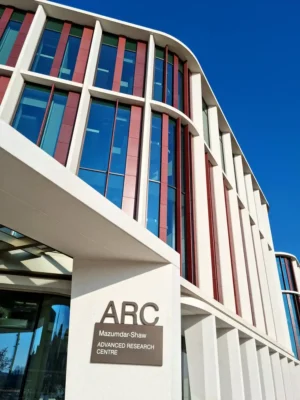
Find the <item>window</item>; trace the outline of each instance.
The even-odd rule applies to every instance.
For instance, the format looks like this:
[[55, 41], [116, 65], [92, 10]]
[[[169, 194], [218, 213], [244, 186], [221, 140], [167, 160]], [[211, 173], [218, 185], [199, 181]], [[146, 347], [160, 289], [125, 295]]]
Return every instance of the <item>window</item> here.
[[14, 11], [12, 15], [0, 40], [0, 64], [6, 65], [17, 38], [23, 21], [25, 16], [25, 13], [18, 11]]
[[203, 123], [204, 139], [207, 145], [210, 146], [210, 142], [209, 127], [208, 111], [208, 107], [203, 98], [202, 101], [202, 109]]
[[[137, 42], [126, 38], [125, 44], [125, 48], [123, 60], [121, 60], [122, 64], [121, 82], [114, 82], [116, 65], [118, 62], [119, 57], [117, 57], [119, 42], [119, 37], [104, 32], [101, 48], [96, 77], [95, 86], [110, 90], [117, 90], [123, 93], [130, 94], [130, 95], [134, 94], [134, 83], [136, 71], [137, 57]], [[144, 75], [144, 70], [139, 72], [140, 74]], [[142, 50], [146, 52], [146, 47]], [[143, 68], [145, 70], [145, 64]], [[119, 83], [119, 87], [117, 87]]]
[[32, 142], [37, 144], [46, 152], [53, 157], [56, 149], [68, 96], [67, 93], [56, 89], [51, 95], [51, 89], [49, 88], [31, 84], [26, 84], [15, 116], [12, 125], [16, 129]]
[[174, 55], [170, 53], [168, 53], [167, 70], [167, 90], [166, 103], [170, 105], [173, 105], [173, 74], [174, 66], [173, 68], [174, 60]]
[[183, 64], [179, 59], [178, 77], [178, 106], [179, 110], [184, 111], [184, 87], [183, 68]]
[[[64, 24], [62, 21], [52, 19], [48, 19], [31, 68], [31, 71], [47, 75], [50, 75], [53, 65], [54, 60], [58, 50], [58, 47]], [[83, 32], [83, 28], [76, 25], [72, 25], [70, 33], [66, 39], [66, 45], [58, 51], [64, 50], [61, 66], [60, 64], [57, 77], [68, 80], [72, 80], [76, 64]]]
[[164, 49], [157, 47], [156, 46], [155, 53], [155, 62], [154, 83], [154, 89], [153, 98], [158, 101], [163, 102], [164, 79]]
[[167, 209], [167, 242], [169, 246], [175, 249], [176, 247], [176, 121], [172, 119], [169, 119], [168, 136], [168, 191], [167, 202], [168, 200]]
[[0, 355], [1, 359], [0, 368], [0, 399], [26, 399], [30, 400], [43, 398], [64, 399], [65, 393], [65, 387], [67, 352], [70, 306], [70, 299], [58, 296], [33, 294], [22, 292], [1, 291], [0, 298]]
[[112, 102], [92, 99], [89, 117], [87, 126], [79, 172], [79, 177], [100, 193], [105, 196], [118, 207], [121, 208], [122, 202], [127, 155], [131, 110], [129, 106], [121, 105], [116, 106], [116, 104]]
[[226, 172], [225, 165], [224, 150], [222, 137], [222, 133], [223, 132], [219, 131], [219, 138], [220, 148], [221, 162], [222, 168], [224, 172]]

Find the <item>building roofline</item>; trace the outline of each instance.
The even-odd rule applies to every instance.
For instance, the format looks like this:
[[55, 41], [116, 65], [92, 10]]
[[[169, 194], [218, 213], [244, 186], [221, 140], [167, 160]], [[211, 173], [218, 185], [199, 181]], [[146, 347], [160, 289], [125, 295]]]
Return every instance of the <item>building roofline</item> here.
[[300, 263], [296, 256], [290, 253], [278, 251], [276, 251], [275, 254], [277, 256], [281, 256], [290, 258], [295, 261], [296, 261], [299, 268], [300, 268]]

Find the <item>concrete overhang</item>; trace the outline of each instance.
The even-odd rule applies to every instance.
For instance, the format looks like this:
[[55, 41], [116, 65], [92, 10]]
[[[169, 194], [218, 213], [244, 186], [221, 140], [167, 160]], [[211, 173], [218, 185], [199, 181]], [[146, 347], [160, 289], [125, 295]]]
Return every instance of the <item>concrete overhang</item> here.
[[119, 260], [162, 264], [171, 263], [179, 268], [179, 254], [122, 211], [67, 169], [3, 121], [0, 121], [0, 223], [31, 238], [39, 241], [74, 258], [87, 259], [100, 259]]

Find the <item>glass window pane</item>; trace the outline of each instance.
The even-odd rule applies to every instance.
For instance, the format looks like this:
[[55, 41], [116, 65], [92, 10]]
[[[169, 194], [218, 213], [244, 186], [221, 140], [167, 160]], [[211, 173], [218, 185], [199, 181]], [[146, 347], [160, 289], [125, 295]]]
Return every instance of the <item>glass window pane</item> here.
[[49, 112], [40, 147], [50, 155], [54, 156], [55, 151], [63, 118], [66, 105], [67, 101], [67, 93], [57, 92], [59, 93], [54, 93], [54, 95], [51, 103]]
[[128, 142], [130, 119], [130, 107], [123, 106], [119, 106], [117, 112], [116, 123], [113, 146], [112, 151], [112, 156], [110, 170], [112, 172], [121, 174], [125, 174], [126, 160], [127, 154]]
[[137, 42], [133, 40], [127, 39], [126, 40], [125, 50], [129, 50], [133, 52], [136, 52], [137, 48]]
[[151, 141], [150, 160], [150, 164], [149, 179], [157, 181], [160, 181], [161, 169], [161, 151], [162, 129], [162, 120], [161, 115], [157, 114], [152, 114], [152, 126]]
[[183, 111], [184, 107], [183, 99], [184, 97], [183, 77], [183, 73], [179, 71], [178, 74], [178, 106], [179, 110]]
[[117, 53], [117, 49], [118, 48], [103, 44], [101, 47], [101, 49], [98, 66], [97, 70], [97, 74], [95, 84], [95, 86], [106, 89], [111, 90], [113, 85], [113, 81], [116, 59]]
[[115, 111], [115, 104], [110, 102], [92, 100], [91, 106], [84, 144], [80, 166], [82, 167], [105, 171], [107, 171], [111, 144], [113, 126]]
[[69, 323], [70, 307], [70, 300], [67, 298], [59, 297], [45, 296], [42, 306], [38, 323], [35, 332], [33, 344], [31, 349], [25, 387], [22, 398], [30, 400], [39, 399], [48, 399], [63, 400], [65, 395], [65, 385]]
[[186, 205], [186, 198], [185, 194], [182, 194], [181, 197], [181, 264], [182, 276], [187, 279], [187, 274], [186, 255]]
[[108, 182], [107, 199], [114, 203], [117, 207], [121, 208], [122, 204], [122, 200], [124, 183], [124, 176], [114, 175], [110, 174], [108, 178]]
[[285, 286], [285, 290], [293, 290], [290, 287], [289, 278], [288, 280], [288, 275], [286, 267], [285, 258], [281, 258], [281, 262], [283, 275]]
[[70, 34], [71, 36], [75, 36], [81, 38], [83, 33], [83, 27], [81, 26], [72, 24], [71, 31], [70, 29]]
[[181, 126], [181, 182], [182, 192], [185, 193], [186, 189], [186, 183], [185, 172], [186, 168], [185, 163], [185, 130], [183, 126]]
[[0, 64], [6, 64], [11, 52], [16, 40], [21, 27], [21, 23], [20, 22], [10, 21], [8, 24], [0, 41]]
[[176, 123], [173, 119], [169, 119], [168, 140], [168, 184], [175, 187], [176, 185]]
[[11, 17], [11, 21], [21, 22], [21, 24], [24, 20], [25, 16], [25, 12], [21, 11], [14, 11]]
[[163, 91], [164, 71], [164, 61], [161, 59], [156, 58], [155, 60], [155, 64], [154, 83], [154, 88], [153, 96], [154, 100], [161, 101], [162, 103], [163, 99]]
[[292, 321], [289, 306], [288, 301], [287, 294], [283, 294], [283, 298], [286, 315], [288, 326], [289, 333], [292, 347], [293, 352], [295, 356], [296, 358], [297, 356], [297, 350], [295, 338], [294, 334]]
[[45, 29], [39, 45], [31, 70], [35, 72], [44, 74], [49, 75], [50, 73], [60, 37], [60, 33], [50, 30]]
[[108, 33], [103, 33], [103, 37], [102, 42], [103, 44], [112, 46], [117, 47], [118, 45], [118, 40], [119, 40], [118, 36]]
[[207, 145], [210, 146], [209, 129], [208, 112], [208, 108], [204, 100], [202, 100], [202, 107], [203, 123], [204, 135], [204, 139]]
[[68, 80], [72, 80], [73, 75], [75, 68], [77, 58], [81, 39], [77, 37], [71, 36], [69, 36], [62, 63], [60, 70], [59, 77], [60, 78]]
[[283, 274], [281, 266], [280, 259], [279, 257], [276, 257], [277, 267], [280, 281], [281, 289], [284, 290], [285, 290], [285, 287]]
[[166, 99], [167, 104], [172, 105], [173, 105], [173, 65], [169, 63], [167, 63], [167, 99]]
[[175, 249], [176, 247], [176, 190], [172, 188], [168, 187], [167, 211], [167, 244], [173, 248]]
[[133, 92], [134, 76], [135, 70], [136, 56], [136, 52], [134, 52], [126, 50], [124, 54], [124, 58], [122, 74], [120, 89], [120, 92], [130, 94], [134, 93]]
[[0, 398], [4, 400], [18, 400], [26, 366], [33, 336], [39, 305], [39, 296], [26, 293], [21, 293], [5, 291], [1, 291], [0, 300]]
[[52, 30], [61, 33], [63, 28], [63, 24], [64, 24], [62, 21], [50, 18], [47, 19], [46, 27], [44, 27], [48, 30]]
[[159, 216], [160, 194], [160, 184], [153, 182], [149, 181], [148, 202], [147, 224], [147, 229], [157, 236], [159, 235]]
[[92, 187], [101, 194], [104, 195], [106, 179], [106, 175], [107, 174], [88, 170], [80, 169], [79, 170], [78, 176], [89, 185]]
[[45, 112], [49, 98], [50, 94], [50, 89], [46, 89], [42, 87], [34, 86], [30, 85], [26, 85], [14, 119], [12, 126], [30, 140], [36, 144], [38, 138], [41, 126], [44, 118]]
[[156, 46], [155, 51], [155, 57], [164, 60], [165, 50], [166, 49]]

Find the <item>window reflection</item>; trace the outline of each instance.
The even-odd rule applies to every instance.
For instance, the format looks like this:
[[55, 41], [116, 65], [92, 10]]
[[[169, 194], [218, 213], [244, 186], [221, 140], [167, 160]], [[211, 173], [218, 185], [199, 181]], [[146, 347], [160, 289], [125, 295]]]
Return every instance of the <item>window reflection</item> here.
[[133, 51], [126, 50], [124, 55], [124, 59], [122, 73], [121, 83], [120, 88], [120, 92], [129, 94], [133, 94], [134, 77], [136, 60], [136, 53], [137, 52]]
[[163, 99], [164, 75], [164, 49], [158, 48], [156, 48], [155, 68], [154, 77], [154, 91], [153, 96], [154, 100], [161, 101], [162, 103]]
[[17, 38], [19, 32], [21, 27], [21, 22], [11, 21], [8, 24], [0, 41], [0, 64], [6, 64]]
[[167, 64], [167, 92], [166, 103], [170, 105], [173, 105], [173, 59], [174, 57], [170, 55], [169, 56], [169, 60], [170, 60]]
[[60, 32], [50, 30], [46, 28], [43, 34], [33, 63], [31, 68], [33, 72], [49, 75], [51, 70], [60, 37]]
[[77, 58], [79, 50], [81, 40], [79, 37], [69, 36], [64, 55], [61, 67], [60, 69], [59, 78], [70, 80], [72, 79], [75, 68]]

